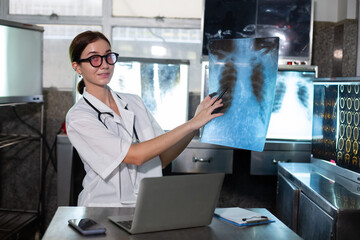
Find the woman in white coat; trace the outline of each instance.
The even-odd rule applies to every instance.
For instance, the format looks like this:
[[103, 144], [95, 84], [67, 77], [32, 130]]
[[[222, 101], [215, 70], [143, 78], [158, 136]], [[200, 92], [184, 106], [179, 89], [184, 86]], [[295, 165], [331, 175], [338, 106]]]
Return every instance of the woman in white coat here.
[[112, 52], [109, 40], [100, 32], [86, 31], [75, 37], [70, 45], [69, 52], [73, 68], [77, 73], [82, 75], [82, 79], [79, 83], [78, 90], [83, 96], [68, 112], [66, 118], [67, 133], [70, 141], [77, 151], [84, 165], [86, 175], [83, 181], [83, 191], [79, 194], [78, 206], [126, 207], [135, 205], [139, 183], [143, 177], [162, 176], [162, 169], [178, 156], [185, 148], [194, 136], [198, 129], [214, 118], [222, 115], [222, 113], [212, 114], [215, 109], [222, 106], [221, 100], [216, 101], [216, 97], [212, 99], [208, 96], [199, 105], [193, 119], [168, 132], [164, 133], [144, 104], [141, 98], [135, 95], [114, 92], [107, 85], [111, 79], [118, 54]]

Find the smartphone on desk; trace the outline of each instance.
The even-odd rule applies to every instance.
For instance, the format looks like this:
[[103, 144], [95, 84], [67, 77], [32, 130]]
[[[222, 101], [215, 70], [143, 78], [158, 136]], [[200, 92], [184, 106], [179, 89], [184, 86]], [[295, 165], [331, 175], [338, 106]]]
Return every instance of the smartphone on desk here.
[[106, 230], [106, 228], [100, 224], [93, 220], [88, 218], [83, 218], [81, 219], [72, 219], [68, 220], [69, 225], [74, 228], [78, 231], [83, 235], [90, 235], [101, 234], [105, 234]]

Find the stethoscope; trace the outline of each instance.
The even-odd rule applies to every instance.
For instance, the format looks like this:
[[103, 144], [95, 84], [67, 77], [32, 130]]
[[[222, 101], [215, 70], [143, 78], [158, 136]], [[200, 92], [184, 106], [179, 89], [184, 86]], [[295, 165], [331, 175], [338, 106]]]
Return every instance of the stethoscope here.
[[[102, 114], [106, 114], [114, 118], [114, 115], [110, 112], [102, 112], [99, 110], [93, 105], [84, 97], [83, 98], [87, 104], [95, 110], [98, 114], [98, 119], [108, 130], [108, 128], [105, 123], [105, 122], [101, 120], [101, 116]], [[134, 121], [133, 129], [135, 136], [137, 142], [140, 142], [138, 136], [138, 135], [135, 128], [135, 123]], [[125, 127], [121, 125], [127, 133], [131, 136], [131, 135]], [[127, 106], [125, 106], [125, 110], [128, 110]], [[121, 98], [117, 93], [116, 95], [121, 99]]]

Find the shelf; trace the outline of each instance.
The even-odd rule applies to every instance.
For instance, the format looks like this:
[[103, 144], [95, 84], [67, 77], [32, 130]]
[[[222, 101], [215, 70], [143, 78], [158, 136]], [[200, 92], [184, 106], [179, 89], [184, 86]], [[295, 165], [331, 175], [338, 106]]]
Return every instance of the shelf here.
[[10, 134], [0, 134], [0, 149], [6, 147], [17, 144], [23, 142], [28, 141], [35, 140], [39, 139], [39, 136], [24, 135]]
[[0, 209], [0, 239], [29, 239], [34, 238], [35, 234], [37, 230], [36, 225], [37, 227], [38, 214], [34, 211], [24, 211], [16, 210]]
[[[37, 211], [31, 210], [17, 210], [0, 208], [0, 239], [6, 239], [11, 240], [15, 239], [19, 240], [24, 239], [35, 239], [37, 233], [41, 234], [43, 230], [42, 228], [43, 214], [43, 193], [39, 191], [40, 198], [39, 207]], [[40, 110], [40, 116], [34, 115], [32, 117], [39, 118], [40, 129], [38, 134], [34, 133], [25, 134], [24, 132], [19, 132], [23, 129], [17, 127], [17, 125], [13, 125], [11, 129], [15, 132], [8, 133], [0, 132], [0, 151], [4, 148], [21, 144], [27, 143], [31, 141], [38, 141], [40, 146], [35, 148], [39, 150], [39, 190], [43, 190], [43, 153], [44, 155], [43, 146], [43, 141], [42, 137], [44, 129], [44, 105], [41, 101]], [[7, 106], [16, 106], [31, 103], [17, 103], [13, 104], [0, 104], [0, 107]], [[16, 114], [20, 121], [30, 128], [34, 128], [27, 123], [15, 112], [15, 116]], [[28, 146], [18, 146], [20, 147], [27, 147]], [[35, 109], [32, 110], [35, 114]]]

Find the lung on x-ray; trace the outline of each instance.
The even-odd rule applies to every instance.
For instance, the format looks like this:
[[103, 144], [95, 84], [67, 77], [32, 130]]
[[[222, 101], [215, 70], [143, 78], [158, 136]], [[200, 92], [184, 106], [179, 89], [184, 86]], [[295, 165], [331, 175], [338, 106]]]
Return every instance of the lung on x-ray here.
[[226, 91], [222, 99], [224, 104], [221, 110], [225, 115], [214, 119], [204, 126], [201, 133], [201, 142], [208, 143], [230, 147], [258, 151], [263, 151], [264, 146], [275, 94], [277, 73], [278, 69], [278, 61], [279, 39], [275, 37], [269, 38], [250, 38], [219, 40], [213, 40], [209, 46], [209, 93]]
[[267, 134], [267, 140], [273, 140], [277, 141], [281, 140], [288, 141], [312, 141], [313, 99], [313, 81], [317, 76], [317, 66], [299, 65], [289, 66], [285, 66], [279, 66], [279, 69], [277, 79], [275, 97]]

